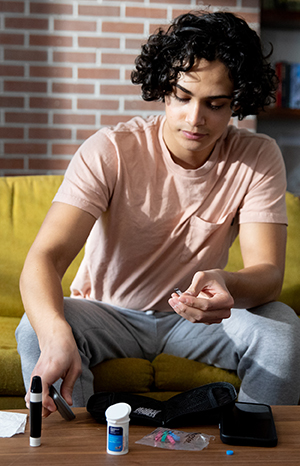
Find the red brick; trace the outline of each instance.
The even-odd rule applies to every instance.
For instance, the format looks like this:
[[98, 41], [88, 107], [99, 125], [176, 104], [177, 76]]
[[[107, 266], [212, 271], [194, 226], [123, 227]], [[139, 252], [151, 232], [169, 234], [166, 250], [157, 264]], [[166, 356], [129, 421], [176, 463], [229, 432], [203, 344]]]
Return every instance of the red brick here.
[[101, 125], [110, 126], [114, 126], [118, 124], [120, 122], [126, 122], [130, 120], [130, 119], [134, 117], [134, 115], [109, 115], [101, 114]]
[[91, 21], [69, 20], [61, 20], [57, 19], [55, 20], [54, 21], [54, 29], [56, 30], [71, 31], [87, 31], [89, 32], [96, 31], [97, 25], [95, 21]]
[[11, 108], [13, 107], [20, 108], [24, 107], [24, 98], [22, 97], [1, 97], [0, 95], [0, 107], [4, 107]]
[[[125, 73], [125, 79], [131, 81], [131, 76], [132, 70], [130, 69], [131, 70], [126, 70]], [[137, 86], [136, 84], [135, 86]]]
[[47, 66], [31, 66], [30, 69], [30, 76], [33, 77], [47, 77], [66, 78], [71, 78], [73, 74], [73, 71], [71, 67]]
[[[188, 7], [186, 8], [181, 8], [177, 9], [173, 8], [172, 13], [172, 20], [180, 15], [189, 13], [191, 10], [192, 9]], [[205, 12], [207, 12], [211, 11], [211, 8], [207, 7], [205, 7]], [[201, 11], [201, 6], [200, 9]]]
[[141, 47], [144, 43], [145, 45], [145, 39], [126, 39], [125, 45], [126, 49], [136, 49], [140, 50]]
[[72, 99], [52, 98], [31, 97], [30, 100], [30, 108], [55, 109], [71, 109], [72, 107]]
[[22, 1], [0, 1], [0, 12], [22, 13], [24, 12], [24, 2]]
[[94, 53], [80, 52], [54, 52], [53, 55], [53, 60], [54, 62], [73, 63], [95, 63], [96, 61], [96, 54]]
[[115, 85], [101, 85], [100, 88], [100, 93], [104, 95], [126, 95], [131, 94], [138, 95], [140, 94], [140, 90], [137, 86], [131, 85], [121, 85], [117, 84]]
[[[164, 0], [163, 4], [190, 4], [190, 1], [188, 0]], [[197, 2], [199, 5], [197, 6], [201, 9], [203, 7], [207, 8], [206, 7], [206, 6], [207, 5], [203, 6], [203, 2], [198, 0]], [[215, 0], [212, 0], [208, 3], [213, 6], [215, 5]], [[149, 0], [149, 3], [157, 3], [157, 0]], [[190, 11], [197, 8], [189, 7], [189, 11]], [[205, 3], [206, 5], [206, 2]]]
[[71, 131], [70, 129], [48, 128], [29, 128], [29, 138], [34, 139], [70, 139], [71, 137]]
[[261, 0], [242, 0], [242, 7], [247, 8], [247, 7], [254, 8], [260, 8], [260, 6]]
[[145, 8], [131, 7], [127, 7], [126, 10], [126, 15], [127, 17], [144, 18], [149, 18], [166, 19], [167, 17], [167, 9], [150, 8], [144, 7]]
[[23, 17], [21, 18], [5, 18], [5, 27], [7, 28], [26, 29], [24, 30], [33, 29], [48, 29], [48, 19], [32, 18], [27, 18]]
[[0, 33], [0, 44], [11, 45], [23, 45], [24, 43], [24, 36], [23, 34], [19, 34], [11, 33], [13, 34], [7, 33]]
[[243, 18], [247, 23], [260, 23], [260, 17], [259, 13], [255, 13], [239, 12], [235, 12], [235, 14], [239, 17]]
[[36, 46], [40, 46], [67, 47], [72, 47], [73, 43], [73, 41], [72, 37], [64, 36], [56, 36], [52, 34], [50, 35], [39, 35], [31, 34], [30, 37], [30, 45]]
[[78, 71], [78, 78], [81, 79], [98, 79], [96, 80], [103, 79], [119, 79], [120, 75], [120, 74], [119, 70], [112, 69], [96, 68], [79, 68]]
[[87, 139], [94, 134], [99, 129], [95, 128], [91, 128], [93, 129], [78, 129], [76, 133], [76, 136], [77, 140], [81, 140], [83, 141]]
[[47, 90], [47, 84], [46, 82], [24, 81], [5, 81], [4, 84], [4, 91], [9, 92], [32, 92], [30, 93], [39, 92], [46, 92]]
[[66, 4], [50, 3], [46, 2], [42, 3], [35, 3], [31, 2], [30, 7], [30, 13], [37, 14], [65, 14], [72, 15], [73, 13], [73, 8], [71, 4]]
[[127, 33], [134, 34], [142, 34], [144, 31], [144, 25], [140, 23], [135, 23], [115, 22], [103, 22], [102, 27], [102, 32], [116, 33], [121, 34]]
[[94, 94], [94, 85], [92, 84], [82, 84], [62, 83], [53, 83], [52, 88], [52, 92], [55, 93], [63, 93], [82, 94], [80, 93], [89, 94]]
[[0, 158], [0, 169], [23, 169], [24, 167], [24, 162], [23, 158], [18, 159], [14, 158], [7, 158], [9, 159], [4, 158]]
[[5, 121], [8, 123], [22, 123], [27, 124], [31, 123], [44, 124], [48, 123], [48, 114], [44, 113], [36, 113], [30, 112], [32, 113], [24, 112], [6, 112], [5, 115]]
[[23, 139], [24, 135], [24, 132], [23, 128], [13, 128], [9, 127], [5, 126], [7, 127], [0, 127], [0, 138], [3, 139]]
[[148, 102], [141, 100], [129, 100], [131, 101], [126, 100], [125, 103], [125, 110], [143, 111], [163, 111], [164, 109], [164, 104], [159, 102]]
[[96, 17], [112, 16], [116, 17], [120, 16], [120, 8], [118, 7], [105, 6], [97, 5], [79, 5], [78, 12], [79, 15], [86, 15]]
[[128, 64], [133, 65], [136, 57], [136, 54], [123, 54], [115, 53], [117, 54], [112, 53], [108, 54], [103, 52], [102, 57], [102, 63], [105, 64]]
[[89, 109], [104, 110], [102, 109], [109, 110], [118, 110], [119, 108], [119, 101], [117, 100], [113, 100], [93, 99], [77, 99], [77, 108], [80, 109]]
[[214, 1], [210, 2], [210, 6], [214, 7], [216, 6], [227, 7], [225, 8], [233, 6], [236, 7], [238, 2], [237, 0], [212, 0]]
[[5, 154], [46, 154], [47, 152], [47, 144], [24, 143], [23, 143], [8, 143], [4, 144], [4, 150]]
[[120, 46], [120, 40], [118, 39], [111, 38], [91, 37], [78, 37], [78, 43], [79, 47], [83, 47], [104, 48], [119, 48]]
[[22, 66], [4, 65], [0, 65], [0, 76], [24, 76], [24, 67]]
[[54, 114], [53, 117], [53, 123], [56, 124], [81, 125], [94, 125], [95, 123], [95, 115], [73, 114], [67, 114], [63, 113], [61, 114]]
[[[165, 24], [150, 24], [149, 28], [149, 32], [150, 34], [157, 33], [159, 29], [162, 29], [166, 31], [169, 26], [169, 23]], [[175, 15], [174, 17], [176, 17]]]
[[53, 144], [52, 147], [52, 154], [55, 155], [73, 155], [77, 151], [80, 146], [80, 144]]
[[29, 169], [34, 170], [66, 170], [69, 164], [70, 160], [60, 159], [49, 158], [37, 159], [30, 158], [28, 163], [29, 167]]
[[47, 59], [48, 55], [46, 51], [35, 50], [33, 49], [28, 50], [22, 49], [16, 50], [10, 49], [8, 49], [4, 51], [4, 59], [7, 60], [29, 61], [47, 61]]

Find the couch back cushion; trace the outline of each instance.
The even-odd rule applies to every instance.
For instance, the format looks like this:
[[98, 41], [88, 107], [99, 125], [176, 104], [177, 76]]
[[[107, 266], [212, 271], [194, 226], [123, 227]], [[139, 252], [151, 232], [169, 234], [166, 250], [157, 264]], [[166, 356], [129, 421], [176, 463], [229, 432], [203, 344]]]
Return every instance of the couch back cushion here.
[[[46, 215], [55, 194], [62, 181], [63, 176], [22, 176], [18, 177], [0, 177], [0, 245], [0, 316], [21, 317], [24, 311], [19, 291], [19, 279], [26, 256]], [[64, 294], [69, 295], [69, 287], [81, 260], [82, 256], [82, 251], [71, 265], [66, 274], [63, 281]]]
[[[294, 309], [299, 316], [300, 314], [300, 199], [287, 191], [286, 196], [286, 200], [288, 220], [286, 259], [285, 276], [282, 291], [279, 300], [285, 303]], [[237, 238], [230, 249], [229, 260], [226, 269], [228, 270], [235, 271], [241, 269], [243, 266], [239, 245], [239, 239]]]

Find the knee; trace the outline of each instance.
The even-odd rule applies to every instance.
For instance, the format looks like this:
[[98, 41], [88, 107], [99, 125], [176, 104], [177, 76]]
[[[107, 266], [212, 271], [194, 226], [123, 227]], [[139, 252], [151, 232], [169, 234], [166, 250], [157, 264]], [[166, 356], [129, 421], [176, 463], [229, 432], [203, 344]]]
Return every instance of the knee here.
[[287, 352], [292, 351], [300, 352], [300, 320], [295, 311], [285, 304], [280, 302], [273, 302], [255, 309], [253, 312], [262, 318], [258, 327], [261, 339], [279, 351]]

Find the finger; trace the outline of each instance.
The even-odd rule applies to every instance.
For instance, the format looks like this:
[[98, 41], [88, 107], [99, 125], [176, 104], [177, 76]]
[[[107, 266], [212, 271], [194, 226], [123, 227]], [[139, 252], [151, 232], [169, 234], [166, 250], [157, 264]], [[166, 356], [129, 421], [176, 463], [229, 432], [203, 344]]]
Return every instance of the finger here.
[[171, 304], [174, 310], [177, 314], [193, 323], [203, 323], [207, 324], [218, 323], [222, 322], [222, 320], [230, 317], [231, 313], [230, 309], [209, 310], [209, 311], [187, 306], [178, 300], [176, 305], [171, 298]]
[[27, 409], [29, 409], [30, 405], [29, 403], [31, 402], [29, 402], [28, 391], [24, 398], [26, 405]]
[[[49, 386], [42, 381], [43, 395], [42, 402], [43, 406], [42, 411], [42, 416], [44, 417], [48, 417], [51, 413], [56, 411], [56, 406], [54, 402], [50, 396], [49, 395]], [[26, 406], [29, 410], [30, 408], [30, 389], [29, 389], [25, 396], [25, 400]]]
[[211, 298], [218, 297], [224, 299], [229, 299], [231, 303], [232, 308], [234, 301], [227, 288], [226, 287], [225, 283], [220, 283], [215, 279], [213, 277], [209, 278], [209, 274], [205, 272], [197, 272], [193, 277], [191, 285], [185, 293], [185, 297], [189, 295], [194, 296], [207, 298]]
[[203, 287], [206, 283], [205, 275], [204, 272], [199, 271], [197, 272], [196, 272], [192, 279], [191, 285], [190, 285], [186, 291], [191, 295], [193, 296], [197, 296], [201, 291]]
[[[47, 418], [53, 411], [49, 411], [48, 409], [43, 406], [42, 411], [42, 416], [43, 418]], [[56, 409], [57, 411], [57, 408]]]
[[43, 406], [45, 414], [45, 418], [46, 417], [50, 414], [56, 411], [57, 409], [56, 405], [53, 400], [49, 393], [49, 388], [51, 384], [50, 385], [45, 383], [44, 382], [43, 389]]
[[76, 370], [70, 371], [68, 372], [66, 376], [63, 380], [60, 390], [63, 397], [70, 406], [74, 403], [72, 401], [72, 396], [75, 383], [77, 379], [81, 374], [82, 373], [81, 364], [81, 358], [80, 360], [80, 368], [79, 366]]
[[188, 295], [182, 295], [178, 298], [178, 302], [182, 303], [189, 307], [199, 309], [203, 311], [212, 311], [216, 310], [217, 311], [226, 309], [230, 310], [233, 304], [232, 297], [226, 293], [219, 293], [214, 295], [209, 298], [206, 296], [201, 294], [196, 297]]

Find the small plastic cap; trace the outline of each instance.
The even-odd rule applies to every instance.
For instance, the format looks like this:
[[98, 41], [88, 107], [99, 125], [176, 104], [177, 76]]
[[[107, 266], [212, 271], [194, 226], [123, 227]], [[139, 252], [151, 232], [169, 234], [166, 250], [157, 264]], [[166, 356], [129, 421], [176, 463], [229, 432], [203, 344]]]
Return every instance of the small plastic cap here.
[[30, 446], [35, 447], [37, 447], [41, 445], [41, 438], [38, 438], [30, 437]]
[[41, 377], [39, 376], [34, 376], [32, 380], [31, 387], [31, 392], [36, 393], [41, 393], [42, 391], [42, 384]]
[[131, 406], [126, 403], [118, 403], [113, 405], [112, 405], [105, 411], [106, 418], [112, 421], [120, 421], [129, 420], [129, 415], [131, 411]]

